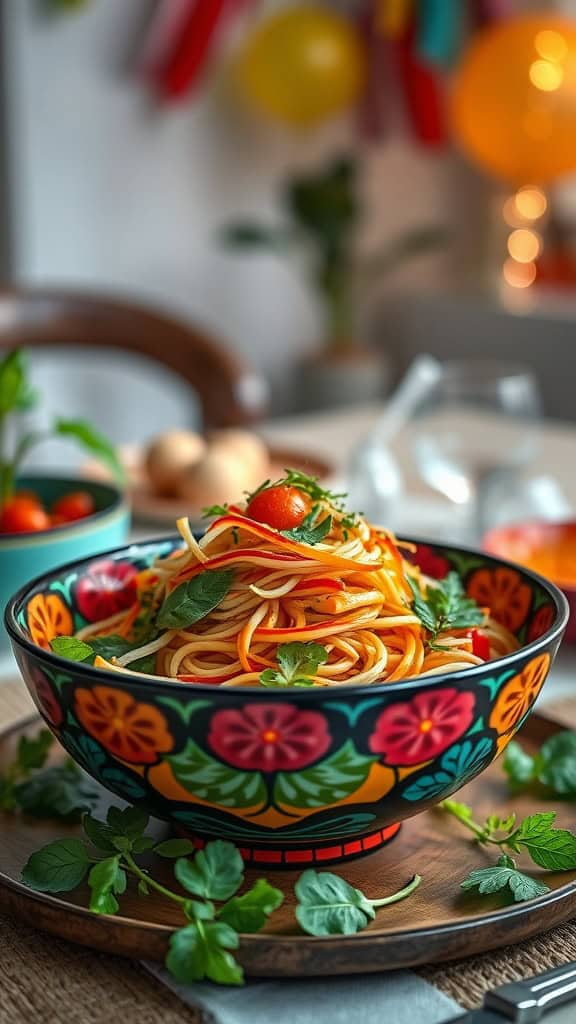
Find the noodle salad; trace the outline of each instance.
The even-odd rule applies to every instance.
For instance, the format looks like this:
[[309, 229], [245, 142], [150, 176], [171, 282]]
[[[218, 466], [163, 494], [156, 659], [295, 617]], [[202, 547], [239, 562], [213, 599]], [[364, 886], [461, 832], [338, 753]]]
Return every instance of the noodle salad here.
[[200, 540], [196, 539], [186, 517], [176, 522], [184, 546], [140, 573], [136, 604], [111, 618], [85, 626], [73, 637], [59, 637], [51, 642], [55, 653], [117, 672], [142, 672], [175, 682], [233, 687], [254, 686], [273, 688], [382, 683], [467, 668], [514, 651], [518, 646], [516, 638], [465, 594], [459, 576], [450, 572], [443, 582], [427, 578], [402, 555], [415, 548], [345, 509], [342, 496], [322, 488], [316, 479], [289, 469], [282, 480], [265, 483], [242, 503], [205, 510], [211, 520]]

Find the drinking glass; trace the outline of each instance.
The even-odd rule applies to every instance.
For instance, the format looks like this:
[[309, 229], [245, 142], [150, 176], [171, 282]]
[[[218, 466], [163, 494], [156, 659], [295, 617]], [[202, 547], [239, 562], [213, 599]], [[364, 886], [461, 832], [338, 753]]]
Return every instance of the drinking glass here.
[[495, 483], [509, 480], [511, 487], [518, 472], [532, 461], [538, 449], [541, 406], [538, 384], [531, 370], [525, 366], [508, 364], [494, 360], [469, 360], [442, 363], [442, 373], [415, 411], [411, 430], [414, 456], [421, 475], [428, 484], [458, 505], [467, 505], [470, 510], [470, 541], [478, 542], [490, 524], [489, 498]]

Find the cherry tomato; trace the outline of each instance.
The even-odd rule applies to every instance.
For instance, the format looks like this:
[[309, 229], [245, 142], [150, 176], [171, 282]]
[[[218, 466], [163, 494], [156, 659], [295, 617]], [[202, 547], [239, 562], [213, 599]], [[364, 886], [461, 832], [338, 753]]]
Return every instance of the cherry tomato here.
[[245, 515], [257, 521], [266, 524], [278, 530], [289, 530], [301, 524], [305, 517], [311, 510], [311, 502], [309, 496], [292, 485], [284, 484], [267, 488], [256, 494], [248, 504]]
[[95, 505], [94, 500], [90, 493], [86, 491], [76, 491], [67, 493], [57, 500], [52, 509], [52, 521], [54, 525], [58, 525], [62, 523], [75, 521], [87, 517], [95, 512]]
[[0, 513], [0, 533], [11, 533], [34, 532], [48, 529], [51, 525], [49, 517], [37, 498], [28, 494], [17, 494], [6, 503]]

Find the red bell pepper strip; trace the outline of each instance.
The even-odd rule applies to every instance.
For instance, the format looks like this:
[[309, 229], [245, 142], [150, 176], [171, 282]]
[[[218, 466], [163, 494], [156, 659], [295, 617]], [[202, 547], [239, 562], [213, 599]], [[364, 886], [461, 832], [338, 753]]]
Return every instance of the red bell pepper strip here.
[[210, 50], [215, 38], [217, 30], [228, 0], [195, 0], [181, 28], [180, 34], [164, 65], [157, 71], [157, 83], [159, 91], [165, 98], [176, 100], [184, 98], [197, 83], [206, 65]]
[[444, 145], [447, 140], [447, 133], [440, 80], [436, 72], [424, 64], [415, 51], [414, 46], [414, 33], [413, 30], [395, 44], [397, 50], [400, 75], [406, 104], [415, 137], [423, 144], [431, 147]]
[[487, 662], [490, 658], [490, 645], [489, 638], [476, 629], [472, 629], [468, 635], [472, 641], [472, 653], [483, 660]]

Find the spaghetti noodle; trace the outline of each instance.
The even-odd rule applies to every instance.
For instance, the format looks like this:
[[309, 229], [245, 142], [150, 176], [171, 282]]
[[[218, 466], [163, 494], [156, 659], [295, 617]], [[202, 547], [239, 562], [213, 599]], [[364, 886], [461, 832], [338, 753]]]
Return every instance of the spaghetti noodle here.
[[[189, 684], [209, 684], [233, 687], [270, 685], [271, 672], [276, 685], [334, 686], [386, 682], [467, 668], [512, 651], [519, 645], [513, 635], [462, 594], [461, 616], [439, 618], [435, 629], [419, 610], [441, 584], [427, 578], [401, 554], [411, 546], [396, 541], [392, 534], [344, 511], [338, 496], [322, 490], [313, 479], [289, 471], [285, 480], [265, 485], [245, 505], [222, 508], [198, 541], [185, 518], [176, 523], [185, 547], [157, 561], [142, 576], [136, 605], [106, 621], [85, 626], [76, 636], [83, 641], [119, 634], [135, 645], [117, 658], [96, 658], [95, 664], [117, 671], [128, 671], [143, 658], [153, 658], [154, 675]], [[307, 676], [291, 679], [278, 672], [285, 646], [296, 644], [308, 665]], [[282, 513], [282, 489], [300, 492], [302, 508]], [[258, 521], [253, 512], [257, 505], [262, 520], [269, 503], [268, 522]], [[277, 528], [283, 514], [286, 522], [300, 521], [286, 529]]]

